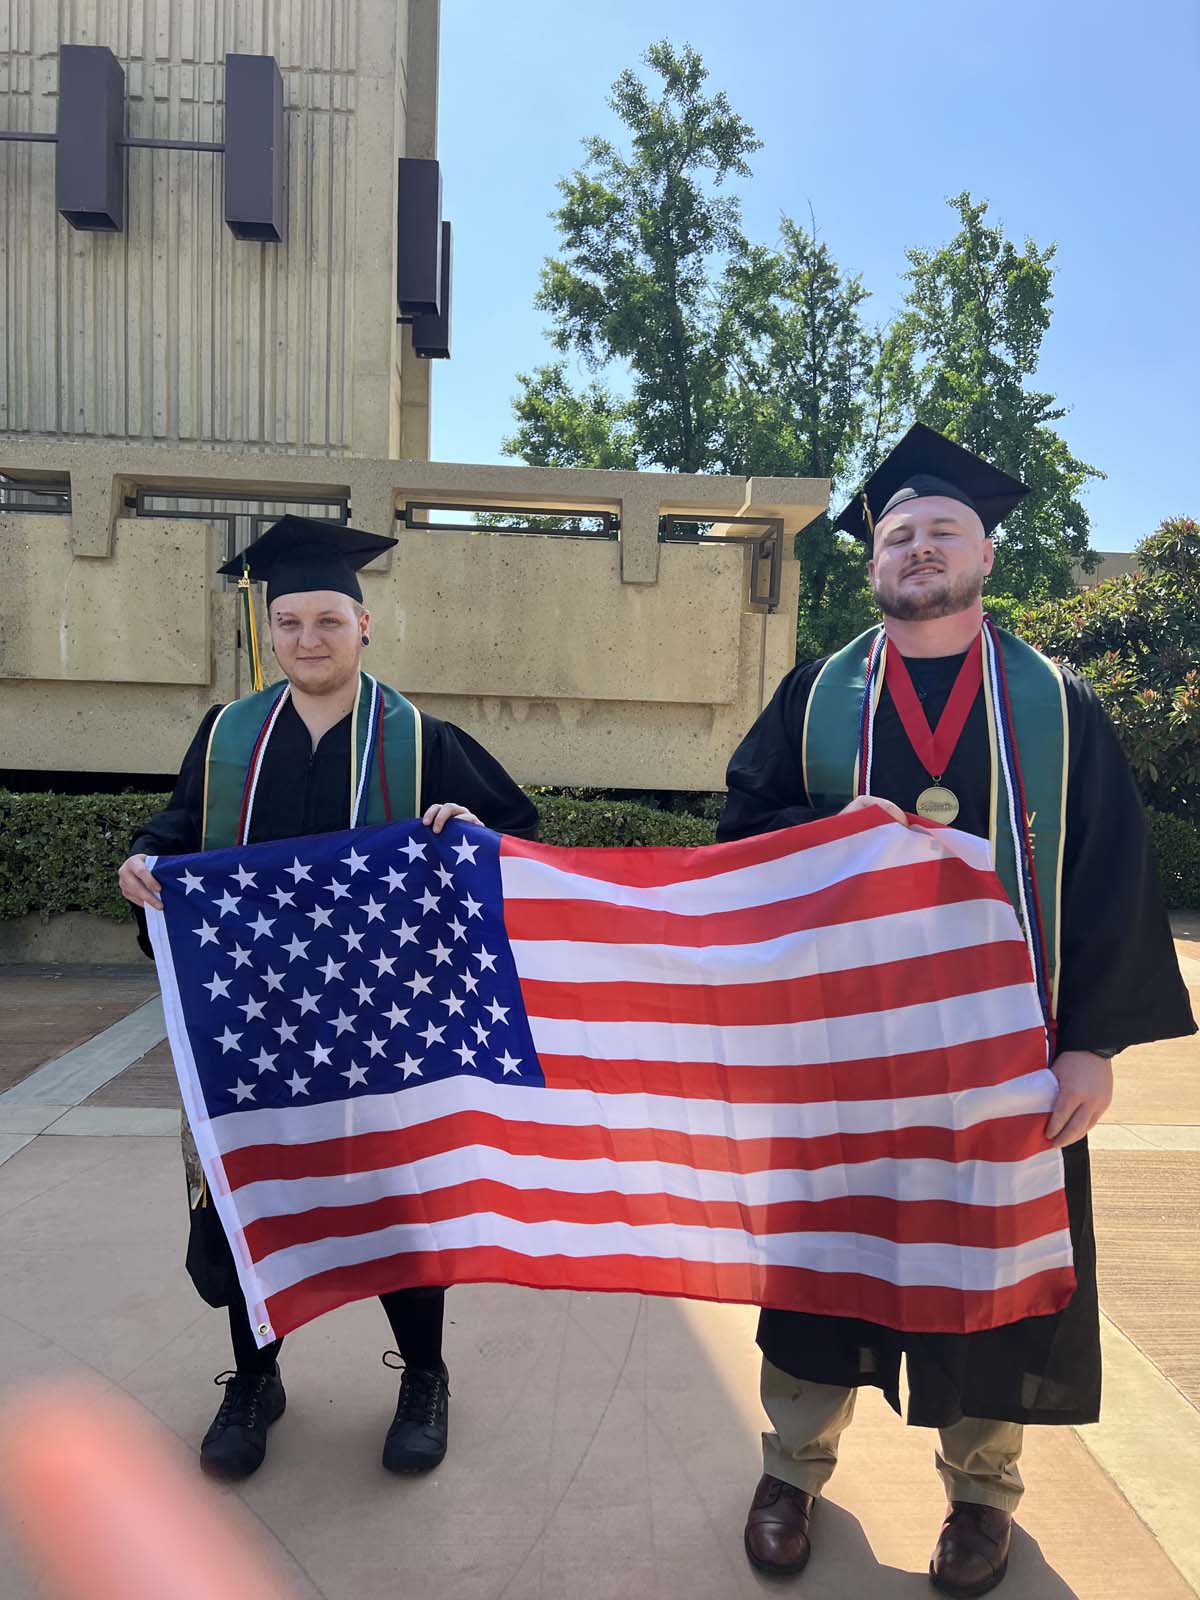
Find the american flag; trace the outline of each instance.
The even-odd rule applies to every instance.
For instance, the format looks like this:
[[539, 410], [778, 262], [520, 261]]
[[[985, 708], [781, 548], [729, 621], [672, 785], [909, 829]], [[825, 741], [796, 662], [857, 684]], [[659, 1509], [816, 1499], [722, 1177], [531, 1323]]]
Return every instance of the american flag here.
[[1056, 1091], [1026, 945], [982, 841], [948, 830], [904, 827], [874, 809], [743, 841], [697, 849], [562, 849], [454, 823], [439, 837], [417, 821], [157, 861], [165, 911], [150, 916], [172, 1050], [189, 1119], [261, 1344], [344, 1302], [410, 1285], [495, 1281], [539, 1287], [629, 1291], [741, 1302], [859, 1318], [909, 1331], [973, 1331], [1062, 1308], [1075, 1288], [1061, 1158], [1042, 1131]]

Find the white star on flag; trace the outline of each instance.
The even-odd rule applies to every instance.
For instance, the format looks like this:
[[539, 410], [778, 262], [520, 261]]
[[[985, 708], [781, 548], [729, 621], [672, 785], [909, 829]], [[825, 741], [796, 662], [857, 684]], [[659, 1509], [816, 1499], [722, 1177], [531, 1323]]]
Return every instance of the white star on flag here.
[[244, 890], [255, 886], [255, 874], [247, 871], [243, 865], [239, 865], [238, 870], [233, 875], [239, 886]]
[[344, 864], [348, 866], [351, 876], [360, 871], [365, 871], [368, 858], [364, 855], [359, 855], [352, 847], [349, 856], [342, 859]]
[[424, 1030], [418, 1035], [425, 1040], [427, 1047], [431, 1047], [434, 1043], [440, 1043], [444, 1042], [445, 1027], [435, 1026], [431, 1021]]
[[349, 928], [339, 936], [346, 942], [348, 955], [351, 951], [360, 951], [362, 947], [362, 941], [363, 935], [352, 928]]
[[406, 921], [402, 921], [400, 928], [394, 931], [395, 935], [400, 939], [401, 947], [411, 942], [415, 942], [418, 931], [416, 927], [409, 925]]
[[310, 1079], [301, 1077], [295, 1068], [292, 1077], [285, 1081], [290, 1089], [293, 1097], [301, 1093], [307, 1094]]
[[396, 957], [390, 957], [381, 953], [368, 963], [376, 967], [377, 975], [381, 978], [385, 975], [394, 976]]
[[476, 864], [476, 854], [479, 848], [478, 844], [472, 843], [465, 839], [461, 839], [455, 843], [453, 847], [456, 853], [458, 865], [468, 860], [472, 865]]
[[400, 1008], [394, 1002], [386, 1015], [390, 1023], [393, 1028], [398, 1025], [406, 1025], [408, 1020], [409, 1010]]
[[463, 905], [468, 917], [482, 917], [482, 903], [474, 899], [468, 894], [464, 899]]
[[292, 865], [285, 869], [292, 876], [297, 886], [301, 880], [311, 880], [311, 868], [301, 863], [296, 856]]
[[338, 881], [334, 880], [328, 886], [329, 892], [333, 894], [335, 900], [339, 901], [351, 895], [349, 886]]
[[443, 863], [439, 863], [436, 869], [436, 874], [444, 887], [448, 888], [453, 886], [454, 882], [453, 874]]
[[216, 943], [218, 929], [204, 922], [199, 929], [193, 930], [199, 935], [201, 942], [201, 948], [210, 943]]
[[213, 977], [201, 987], [209, 990], [211, 1000], [215, 1001], [218, 997], [227, 998], [231, 979], [222, 979], [218, 974], [214, 973]]
[[474, 975], [469, 972], [464, 972], [461, 976], [460, 980], [469, 994], [476, 994], [478, 987], [478, 981]]
[[301, 941], [297, 935], [293, 935], [292, 941], [281, 947], [289, 952], [289, 962], [306, 957], [309, 941]]
[[373, 1003], [372, 998], [374, 991], [374, 986], [368, 986], [364, 981], [360, 980], [358, 984], [354, 986], [354, 991], [361, 1006]]
[[366, 1046], [370, 1051], [373, 1057], [377, 1057], [383, 1053], [385, 1049], [385, 1041], [380, 1039], [373, 1033], [370, 1038], [365, 1041]]
[[439, 904], [439, 897], [433, 893], [431, 889], [427, 887], [423, 893], [419, 898], [417, 903], [419, 903], [427, 913], [437, 909]]
[[368, 922], [382, 920], [385, 907], [382, 902], [377, 902], [373, 896], [364, 903], [362, 908], [366, 914]]
[[314, 934], [320, 927], [331, 925], [333, 913], [332, 909], [317, 906], [304, 914], [313, 920], [313, 930]]
[[234, 1034], [227, 1025], [222, 1035], [215, 1038], [215, 1042], [221, 1045], [223, 1055], [237, 1048], [241, 1037], [241, 1033]]
[[270, 892], [270, 897], [276, 900], [278, 906], [281, 911], [287, 906], [294, 906], [294, 892], [284, 890], [280, 886]]
[[305, 987], [300, 996], [295, 998], [294, 1003], [298, 1004], [302, 1016], [318, 1010], [319, 1002], [318, 997], [313, 995]]
[[343, 1010], [339, 1009], [338, 1017], [334, 1019], [332, 1024], [335, 1028], [337, 1037], [348, 1031], [352, 1031], [356, 1020], [356, 1016], [346, 1014]]
[[452, 957], [452, 951], [440, 939], [438, 943], [427, 953], [433, 956], [437, 965], [445, 964], [451, 961]]
[[463, 1015], [464, 1000], [451, 993], [444, 997], [440, 1002], [447, 1007], [449, 1016]]
[[332, 1054], [332, 1047], [324, 1046], [318, 1042], [304, 1052], [313, 1058], [313, 1068], [330, 1063]]
[[257, 1067], [260, 1075], [268, 1071], [276, 1071], [275, 1063], [277, 1055], [268, 1053], [264, 1046], [256, 1057], [251, 1058], [251, 1063]]
[[414, 999], [421, 994], [431, 993], [432, 987], [432, 979], [415, 972], [413, 977], [405, 981], [405, 986], [412, 990]]
[[454, 1051], [458, 1055], [463, 1066], [474, 1066], [477, 1052], [464, 1043], [456, 1047]]
[[239, 1078], [236, 1082], [233, 1088], [237, 1103], [241, 1103], [246, 1100], [252, 1100], [254, 1097], [254, 1089], [252, 1085], [244, 1084]]
[[236, 944], [235, 947], [229, 953], [234, 960], [235, 964], [235, 969], [239, 969], [243, 966], [249, 964], [251, 960], [251, 952]]
[[481, 971], [496, 971], [496, 957], [481, 947], [479, 952], [474, 953], [474, 959], [479, 962]]
[[387, 884], [389, 892], [394, 892], [399, 889], [403, 889], [406, 879], [406, 874], [393, 867], [389, 867], [386, 873]]
[[261, 1019], [265, 1012], [265, 1002], [250, 997], [237, 1008], [244, 1013], [247, 1022]]
[[324, 964], [317, 967], [316, 971], [321, 972], [327, 984], [336, 979], [341, 979], [344, 963], [334, 962], [331, 956], [327, 958]]
[[340, 1075], [346, 1078], [348, 1087], [352, 1087], [358, 1084], [365, 1083], [367, 1076], [367, 1069], [352, 1062], [348, 1070], [343, 1071]]
[[497, 1059], [503, 1070], [503, 1074], [507, 1075], [518, 1072], [521, 1064], [519, 1059], [513, 1056], [506, 1050], [504, 1054]]
[[416, 1058], [407, 1052], [403, 1061], [397, 1064], [403, 1072], [405, 1079], [415, 1075], [421, 1075], [421, 1065], [423, 1058]]
[[296, 1042], [297, 1034], [296, 1026], [284, 1020], [274, 1025], [274, 1030], [280, 1035], [280, 1044]]
[[490, 1012], [493, 1023], [506, 1023], [508, 1015], [509, 1008], [501, 1006], [494, 1000], [485, 1008]]
[[456, 917], [448, 921], [448, 926], [456, 942], [465, 938], [466, 934], [466, 926]]
[[185, 870], [181, 876], [181, 881], [187, 894], [203, 887], [203, 881], [201, 877], [193, 874], [189, 871]]
[[267, 919], [261, 910], [256, 920], [249, 925], [254, 934], [255, 940], [263, 936], [269, 935], [274, 923], [274, 919]]
[[418, 859], [423, 860], [425, 856], [425, 847], [418, 843], [415, 838], [410, 838], [401, 848], [401, 852], [407, 855], [410, 864]]
[[283, 984], [283, 975], [275, 972], [273, 968], [268, 967], [266, 971], [262, 974], [263, 980], [266, 984], [269, 991], [273, 992], [281, 989]]

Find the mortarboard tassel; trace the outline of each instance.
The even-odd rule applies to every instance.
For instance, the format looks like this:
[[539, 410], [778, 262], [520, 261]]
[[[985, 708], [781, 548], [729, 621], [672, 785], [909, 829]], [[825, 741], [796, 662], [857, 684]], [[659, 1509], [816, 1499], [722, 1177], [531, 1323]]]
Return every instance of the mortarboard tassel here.
[[264, 686], [264, 682], [248, 566], [244, 564], [242, 576], [238, 579], [238, 588], [243, 598], [247, 647], [251, 675], [252, 687], [255, 692], [260, 691]]

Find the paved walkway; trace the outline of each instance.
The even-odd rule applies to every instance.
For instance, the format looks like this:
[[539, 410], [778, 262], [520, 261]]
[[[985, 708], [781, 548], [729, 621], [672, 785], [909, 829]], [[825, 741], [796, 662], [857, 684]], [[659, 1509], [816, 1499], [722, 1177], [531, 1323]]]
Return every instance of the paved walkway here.
[[[452, 1291], [446, 1347], [453, 1382], [451, 1455], [429, 1479], [392, 1480], [376, 1461], [394, 1401], [394, 1377], [379, 1365], [387, 1328], [375, 1303], [351, 1306], [291, 1337], [284, 1358], [289, 1404], [263, 1470], [241, 1488], [210, 1491], [243, 1504], [301, 1600], [384, 1600], [418, 1593], [422, 1600], [642, 1600], [725, 1600], [783, 1589], [750, 1573], [740, 1548], [745, 1506], [758, 1474], [757, 1358], [749, 1309], [475, 1286]], [[199, 1303], [181, 1269], [185, 1225], [173, 1082], [151, 975], [144, 969], [7, 969], [0, 983], [0, 1387], [46, 1374], [85, 1373], [137, 1400], [192, 1450], [216, 1407], [217, 1393], [206, 1380], [227, 1363], [224, 1317]], [[1200, 1251], [1200, 1044], [1189, 1041], [1132, 1051], [1119, 1062], [1117, 1099], [1093, 1142], [1106, 1372], [1105, 1420], [1094, 1428], [1029, 1431], [1023, 1464], [1028, 1490], [1005, 1589], [1014, 1600], [1184, 1600], [1200, 1591], [1200, 1534], [1193, 1503], [1200, 1472]], [[816, 1555], [792, 1591], [823, 1600], [930, 1594], [924, 1574], [942, 1510], [929, 1433], [906, 1428], [868, 1391], [815, 1524]], [[1179, 950], [1200, 1012], [1200, 919], [1179, 920]], [[0, 1531], [4, 1600], [32, 1600], [36, 1590], [16, 1572]]]

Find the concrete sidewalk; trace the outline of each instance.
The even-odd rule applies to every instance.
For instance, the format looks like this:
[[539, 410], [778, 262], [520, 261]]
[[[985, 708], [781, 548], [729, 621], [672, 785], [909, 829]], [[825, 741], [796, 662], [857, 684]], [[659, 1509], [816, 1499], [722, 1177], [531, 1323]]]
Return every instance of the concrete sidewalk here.
[[[785, 1588], [751, 1574], [740, 1546], [746, 1506], [760, 1470], [754, 1312], [694, 1303], [471, 1286], [450, 1292], [446, 1345], [452, 1385], [450, 1455], [429, 1479], [391, 1479], [377, 1460], [395, 1399], [395, 1376], [378, 1365], [389, 1331], [374, 1301], [346, 1308], [290, 1337], [281, 1363], [290, 1401], [262, 1472], [239, 1488], [207, 1491], [242, 1503], [300, 1597], [365, 1600], [419, 1593], [423, 1600], [610, 1600], [647, 1596], [726, 1600]], [[225, 1317], [202, 1306], [183, 1273], [183, 1177], [172, 1125], [173, 1084], [161, 1046], [144, 1047], [149, 990], [139, 977], [12, 970], [0, 975], [0, 1059], [13, 1061], [0, 1102], [0, 1386], [47, 1374], [86, 1373], [136, 1399], [193, 1452], [220, 1398], [208, 1380], [228, 1363]], [[1122, 1057], [1113, 1114], [1093, 1142], [1106, 1354], [1105, 1420], [1096, 1428], [1029, 1430], [1023, 1468], [1028, 1488], [1004, 1594], [1024, 1600], [1077, 1596], [1087, 1600], [1180, 1600], [1200, 1590], [1200, 1538], [1191, 1506], [1200, 1472], [1200, 1265], [1195, 1248], [1200, 1211], [1200, 1047], [1191, 1040]], [[873, 1392], [865, 1392], [838, 1471], [814, 1520], [814, 1561], [789, 1591], [819, 1598], [931, 1594], [925, 1572], [943, 1510], [930, 1433], [905, 1428]], [[37, 1590], [16, 1572], [0, 1532], [4, 1600], [31, 1600]], [[1188, 925], [1179, 946], [1200, 1006], [1200, 943]]]

